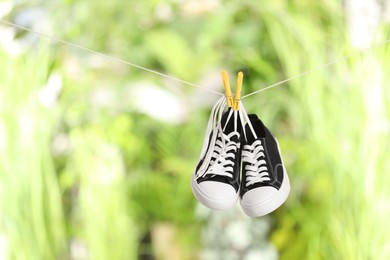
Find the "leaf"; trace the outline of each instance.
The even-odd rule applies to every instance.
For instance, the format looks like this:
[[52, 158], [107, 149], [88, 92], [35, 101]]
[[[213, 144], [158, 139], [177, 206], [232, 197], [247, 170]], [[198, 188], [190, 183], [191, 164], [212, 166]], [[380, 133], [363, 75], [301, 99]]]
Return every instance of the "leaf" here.
[[160, 64], [164, 66], [167, 71], [171, 74], [184, 79], [191, 79], [194, 74], [193, 69], [191, 62], [194, 56], [187, 42], [183, 38], [182, 36], [174, 31], [164, 29], [149, 33], [146, 38], [146, 44], [150, 52], [155, 55], [155, 57]]

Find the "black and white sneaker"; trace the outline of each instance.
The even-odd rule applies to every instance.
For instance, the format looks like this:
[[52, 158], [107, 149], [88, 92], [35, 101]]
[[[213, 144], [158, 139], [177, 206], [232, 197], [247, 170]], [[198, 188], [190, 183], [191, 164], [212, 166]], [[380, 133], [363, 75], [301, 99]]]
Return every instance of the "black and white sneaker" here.
[[[223, 210], [233, 207], [239, 196], [240, 181], [239, 183], [241, 157], [240, 150], [240, 135], [241, 123], [238, 112], [230, 109], [222, 115], [218, 110], [223, 110], [223, 105], [220, 104], [220, 107], [214, 108], [209, 121], [209, 125], [204, 144], [204, 149], [202, 149], [201, 157], [192, 177], [192, 191], [199, 202], [209, 208], [219, 210]], [[221, 114], [219, 123], [214, 117], [217, 114]], [[210, 127], [210, 122], [217, 122], [211, 125], [214, 127]]]
[[242, 152], [242, 175], [240, 195], [241, 199], [240, 203], [243, 210], [249, 217], [259, 217], [270, 213], [282, 205], [287, 199], [290, 189], [290, 185], [288, 176], [282, 160], [278, 141], [272, 135], [268, 129], [256, 115], [248, 115], [249, 121], [245, 127], [245, 134], [246, 138], [242, 138], [243, 151]]

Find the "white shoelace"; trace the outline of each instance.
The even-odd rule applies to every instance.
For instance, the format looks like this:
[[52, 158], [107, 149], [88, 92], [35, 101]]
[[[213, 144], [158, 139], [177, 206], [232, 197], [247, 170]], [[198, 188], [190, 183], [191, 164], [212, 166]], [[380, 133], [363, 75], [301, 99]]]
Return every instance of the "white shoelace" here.
[[245, 168], [247, 177], [246, 182], [246, 187], [256, 183], [266, 181], [270, 181], [269, 172], [266, 163], [265, 159], [264, 148], [260, 140], [256, 140], [252, 145], [244, 145], [244, 149], [242, 153], [243, 161], [249, 163]]
[[[235, 135], [239, 140], [239, 132], [233, 132], [228, 135], [223, 135], [224, 138], [218, 139], [214, 147], [214, 151], [212, 157], [214, 160], [211, 161], [211, 166], [205, 174], [211, 174], [225, 176], [232, 178], [233, 176], [235, 154], [239, 148], [239, 144], [231, 140]], [[226, 144], [222, 143], [226, 141]]]
[[[239, 147], [236, 142], [231, 141], [232, 137], [236, 135], [239, 139], [238, 129], [236, 124], [235, 127], [236, 131], [232, 132], [227, 137], [223, 132], [220, 122], [225, 108], [227, 104], [225, 97], [223, 95], [214, 106], [211, 113], [208, 124], [200, 158], [204, 158], [203, 162], [196, 173], [196, 177], [202, 177], [209, 174], [232, 177], [234, 163], [229, 158], [235, 159], [234, 154]], [[270, 180], [269, 173], [266, 164], [263, 147], [260, 140], [256, 140], [253, 144], [244, 146], [243, 155], [243, 162], [247, 162], [251, 165], [247, 165], [245, 169], [247, 173], [247, 181], [246, 186], [259, 182]], [[247, 137], [245, 127], [246, 121], [254, 137], [257, 139], [257, 136], [247, 114], [242, 102], [240, 102], [240, 112], [231, 111], [227, 118], [227, 122], [230, 120], [231, 116], [235, 116], [235, 123], [239, 112], [240, 120], [243, 127], [243, 132], [246, 139]]]
[[[210, 116], [200, 157], [204, 159], [196, 174], [197, 177], [201, 177], [207, 174], [212, 174], [224, 176], [233, 176], [228, 171], [232, 171], [234, 163], [227, 159], [232, 156], [234, 157], [233, 148], [235, 152], [238, 148], [236, 143], [231, 141], [231, 138], [235, 135], [239, 136], [237, 126], [235, 123], [235, 131], [226, 136], [223, 132], [220, 122], [225, 108], [227, 104], [225, 97], [223, 96], [216, 103], [213, 108]], [[238, 114], [231, 111], [228, 116], [227, 121], [229, 121], [233, 114], [236, 118]], [[220, 140], [216, 139], [220, 136]]]
[[[250, 164], [245, 167], [247, 178], [246, 187], [256, 183], [266, 181], [270, 181], [269, 171], [265, 159], [264, 148], [262, 144], [261, 140], [257, 140], [249, 145], [244, 145], [242, 155], [242, 161]], [[244, 119], [247, 122], [253, 136], [257, 139], [257, 135], [251, 123], [247, 113], [241, 101], [240, 106], [240, 117], [242, 121], [244, 136], [247, 141], [247, 135], [245, 129], [245, 124]]]

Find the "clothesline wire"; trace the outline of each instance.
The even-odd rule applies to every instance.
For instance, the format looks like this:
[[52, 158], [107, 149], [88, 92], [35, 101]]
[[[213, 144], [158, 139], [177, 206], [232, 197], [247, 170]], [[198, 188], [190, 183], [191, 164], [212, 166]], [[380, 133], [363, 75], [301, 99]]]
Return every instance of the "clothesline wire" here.
[[[21, 29], [38, 35], [49, 39], [52, 41], [62, 43], [66, 45], [92, 53], [113, 61], [121, 63], [164, 77], [169, 79], [175, 81], [182, 83], [186, 85], [201, 89], [220, 95], [224, 95], [224, 94], [214, 90], [180, 79], [176, 77], [159, 72], [128, 61], [85, 47], [72, 42], [67, 41], [35, 30], [29, 28], [12, 22], [0, 19], [0, 22], [7, 24], [13, 27]], [[384, 45], [390, 43], [390, 39], [382, 42], [368, 47], [364, 49], [354, 53], [337, 58], [326, 63], [286, 79], [253, 92], [243, 96], [241, 99], [245, 99], [246, 98], [264, 91], [278, 86], [289, 81], [302, 77], [316, 71], [323, 69], [327, 67], [348, 59], [359, 54], [366, 52], [370, 50]]]
[[281, 81], [258, 90], [244, 96], [241, 98], [243, 99], [261, 92], [275, 87], [292, 80], [302, 77], [318, 70], [320, 70], [340, 62], [348, 59], [359, 54], [366, 52], [374, 48], [376, 48], [385, 45], [390, 42], [390, 40], [387, 40], [380, 43], [373, 45], [354, 53], [337, 58], [328, 62], [324, 64], [319, 65], [309, 70]]
[[210, 92], [220, 95], [225, 95], [214, 90], [194, 84], [190, 82], [180, 79], [176, 77], [159, 72], [128, 61], [124, 60], [120, 58], [109, 55], [77, 44], [72, 42], [67, 41], [50, 35], [36, 31], [27, 27], [4, 20], [0, 19], [0, 21], [11, 26], [30, 32], [49, 39], [55, 42], [59, 42], [69, 46], [89, 52], [113, 61], [121, 63], [152, 73], [169, 79], [175, 81], [197, 88], [203, 89]]

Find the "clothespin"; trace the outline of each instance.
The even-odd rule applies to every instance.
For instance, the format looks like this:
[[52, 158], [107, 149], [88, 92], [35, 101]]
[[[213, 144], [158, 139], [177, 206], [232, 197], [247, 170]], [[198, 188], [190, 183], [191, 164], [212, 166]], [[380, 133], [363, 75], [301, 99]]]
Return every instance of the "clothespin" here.
[[229, 81], [228, 74], [225, 70], [222, 70], [221, 73], [224, 86], [225, 92], [226, 97], [227, 101], [229, 107], [233, 107], [234, 103]]
[[238, 74], [236, 86], [236, 90], [234, 100], [234, 104], [233, 109], [237, 111], [239, 108], [240, 101], [242, 88], [243, 76], [243, 72], [240, 71]]

